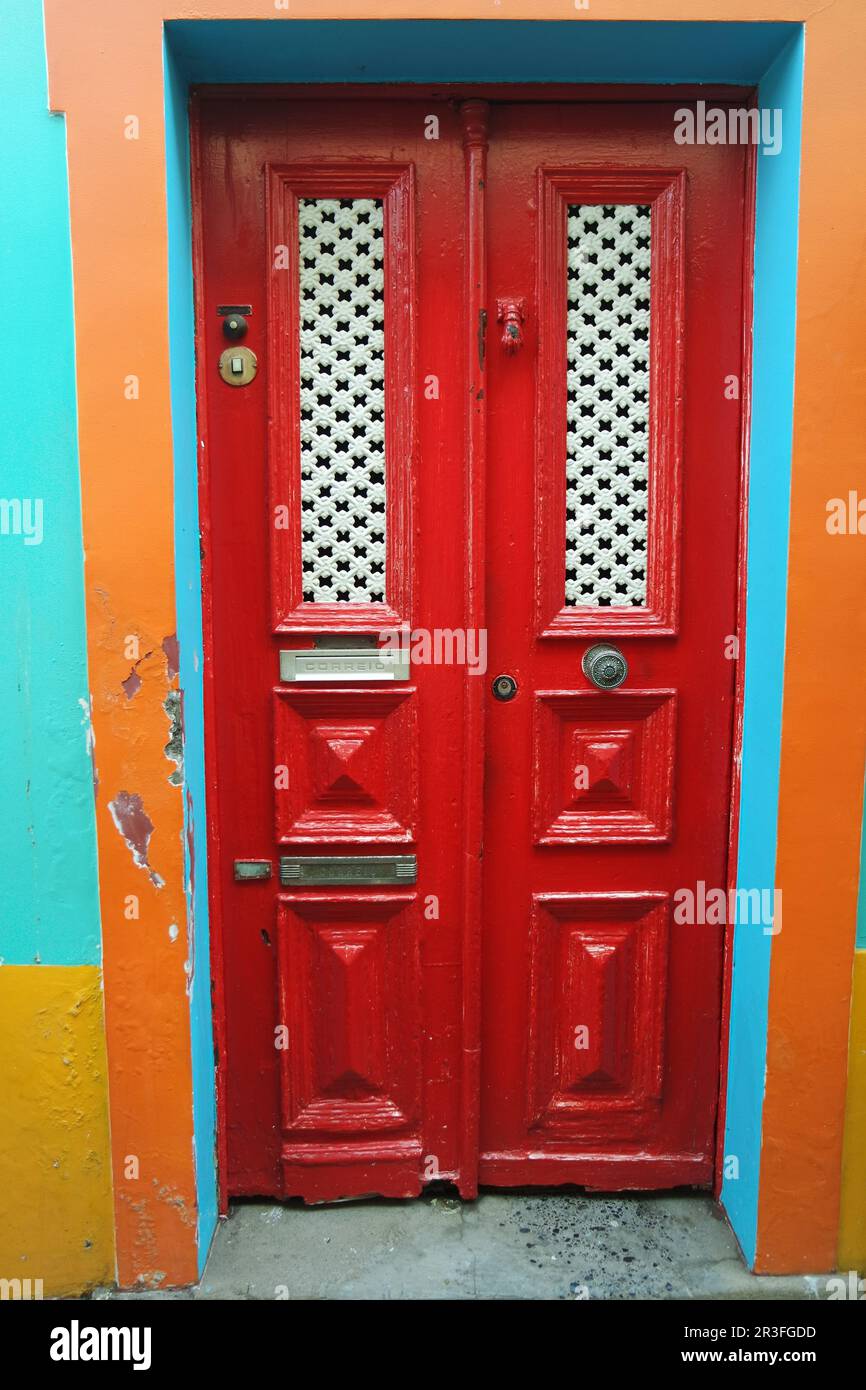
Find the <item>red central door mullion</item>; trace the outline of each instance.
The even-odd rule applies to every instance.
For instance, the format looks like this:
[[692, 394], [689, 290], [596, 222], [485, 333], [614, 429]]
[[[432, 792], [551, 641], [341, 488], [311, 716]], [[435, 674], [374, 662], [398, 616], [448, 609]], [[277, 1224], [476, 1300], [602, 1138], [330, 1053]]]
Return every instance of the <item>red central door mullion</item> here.
[[[467, 525], [466, 572], [466, 627], [477, 635], [486, 629], [485, 581], [486, 563], [487, 375], [486, 368], [488, 304], [487, 263], [486, 178], [489, 107], [485, 101], [469, 101], [461, 107], [465, 168], [465, 324], [467, 391], [465, 502]], [[484, 677], [466, 678], [464, 706], [464, 818], [467, 836], [463, 851], [463, 1010], [462, 1121], [460, 1180], [460, 1195], [470, 1199], [477, 1194], [478, 1178], [481, 1042], [481, 998], [482, 862], [485, 722]]]

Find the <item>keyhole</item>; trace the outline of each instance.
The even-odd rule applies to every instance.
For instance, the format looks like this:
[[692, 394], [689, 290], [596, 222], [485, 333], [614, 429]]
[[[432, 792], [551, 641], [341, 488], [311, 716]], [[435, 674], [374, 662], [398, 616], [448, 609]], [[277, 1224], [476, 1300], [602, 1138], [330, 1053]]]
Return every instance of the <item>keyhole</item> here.
[[512, 699], [517, 692], [517, 682], [511, 675], [503, 674], [496, 677], [492, 684], [493, 693], [496, 699], [503, 701], [508, 701]]

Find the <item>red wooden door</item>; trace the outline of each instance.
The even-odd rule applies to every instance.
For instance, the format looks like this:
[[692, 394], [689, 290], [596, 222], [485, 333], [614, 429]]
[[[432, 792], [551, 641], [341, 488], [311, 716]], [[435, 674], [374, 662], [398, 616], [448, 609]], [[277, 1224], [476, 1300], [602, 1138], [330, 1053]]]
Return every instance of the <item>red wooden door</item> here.
[[[250, 101], [203, 101], [199, 153], [202, 242], [199, 306], [206, 392], [207, 551], [212, 608], [214, 853], [210, 863], [219, 887], [225, 1024], [224, 1108], [228, 1191], [321, 1199], [370, 1192], [409, 1196], [432, 1177], [458, 1177], [461, 1155], [462, 995], [461, 970], [463, 669], [455, 664], [415, 665], [410, 680], [368, 678], [363, 661], [344, 652], [402, 628], [461, 628], [464, 585], [462, 294], [463, 173], [457, 114], [445, 103]], [[312, 647], [326, 642], [324, 679], [281, 679], [280, 653]], [[259, 368], [251, 384], [233, 388], [217, 374], [220, 354], [253, 351]], [[247, 334], [237, 346], [226, 339], [219, 308], [250, 306]], [[234, 861], [272, 862], [268, 879], [237, 881]], [[309, 885], [310, 859], [353, 859], [327, 868], [330, 882]], [[440, 139], [424, 139], [426, 116], [440, 121]], [[414, 855], [418, 874], [399, 877]]]
[[[719, 927], [677, 927], [670, 908], [677, 887], [724, 883], [734, 685], [724, 639], [735, 631], [739, 406], [725, 397], [725, 378], [741, 375], [743, 158], [736, 150], [674, 146], [673, 105], [460, 104], [440, 99], [274, 99], [202, 98], [196, 145], [203, 531], [206, 595], [210, 854], [221, 1065], [222, 1165], [227, 1191], [322, 1199], [371, 1193], [411, 1196], [430, 1180], [501, 1183], [568, 1181], [622, 1187], [709, 1181], [718, 1074], [722, 947]], [[630, 671], [619, 689], [597, 691], [580, 669], [587, 648], [607, 640], [622, 650]], [[398, 632], [411, 660], [407, 669], [381, 659]], [[490, 677], [513, 675], [514, 699], [497, 700]], [[489, 427], [486, 506], [481, 505], [486, 416]]]
[[[490, 701], [487, 724], [481, 1182], [497, 1184], [575, 1182], [600, 1187], [650, 1187], [711, 1181], [719, 1069], [723, 927], [677, 924], [672, 911], [676, 890], [725, 886], [734, 690], [740, 411], [725, 382], [741, 378], [744, 150], [673, 145], [674, 105], [508, 106], [493, 121], [488, 176], [491, 298], [527, 297], [522, 348], [489, 354], [488, 607], [490, 665], [518, 681], [512, 702]], [[618, 689], [597, 689], [581, 669], [588, 648], [609, 641], [623, 654], [629, 673]]]

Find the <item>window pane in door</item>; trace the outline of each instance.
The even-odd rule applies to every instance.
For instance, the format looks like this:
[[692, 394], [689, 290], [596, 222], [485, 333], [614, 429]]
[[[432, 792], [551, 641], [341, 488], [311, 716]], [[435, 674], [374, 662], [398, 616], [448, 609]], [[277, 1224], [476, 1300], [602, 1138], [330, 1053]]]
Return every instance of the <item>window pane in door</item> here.
[[298, 203], [302, 532], [303, 598], [309, 602], [371, 603], [385, 601], [386, 490], [385, 477], [384, 249], [383, 201], [369, 198], [301, 198]]
[[583, 205], [568, 206], [567, 355], [566, 564], [565, 603], [567, 607], [645, 607], [647, 586], [651, 209], [641, 205]]

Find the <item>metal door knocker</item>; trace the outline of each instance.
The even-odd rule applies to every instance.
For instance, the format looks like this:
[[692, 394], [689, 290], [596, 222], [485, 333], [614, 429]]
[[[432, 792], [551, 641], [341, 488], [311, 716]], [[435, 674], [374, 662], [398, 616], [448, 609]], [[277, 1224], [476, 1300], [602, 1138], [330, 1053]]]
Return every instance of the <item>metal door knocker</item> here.
[[497, 322], [503, 324], [501, 343], [505, 351], [510, 354], [515, 353], [523, 344], [523, 324], [525, 320], [525, 299], [521, 297], [497, 299]]

